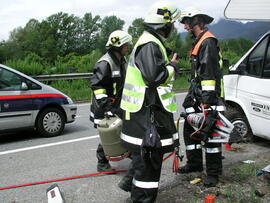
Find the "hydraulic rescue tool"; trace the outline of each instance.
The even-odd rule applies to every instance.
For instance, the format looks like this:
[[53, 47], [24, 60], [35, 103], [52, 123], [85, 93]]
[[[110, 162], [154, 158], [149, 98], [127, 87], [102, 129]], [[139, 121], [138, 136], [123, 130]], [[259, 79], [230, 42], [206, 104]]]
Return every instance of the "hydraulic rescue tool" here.
[[224, 116], [219, 112], [215, 110], [206, 110], [202, 109], [202, 113], [193, 113], [189, 114], [183, 113], [182, 112], [180, 116], [185, 118], [188, 123], [196, 130], [190, 135], [192, 139], [199, 140], [210, 143], [231, 143], [234, 136], [230, 135], [235, 134], [234, 127], [234, 125]]
[[120, 139], [121, 132], [122, 126], [122, 121], [119, 117], [115, 115], [113, 116], [105, 115], [105, 118], [100, 121], [97, 128], [99, 133], [100, 139], [107, 159], [111, 161], [119, 161], [129, 156], [130, 154], [131, 153], [121, 146]]

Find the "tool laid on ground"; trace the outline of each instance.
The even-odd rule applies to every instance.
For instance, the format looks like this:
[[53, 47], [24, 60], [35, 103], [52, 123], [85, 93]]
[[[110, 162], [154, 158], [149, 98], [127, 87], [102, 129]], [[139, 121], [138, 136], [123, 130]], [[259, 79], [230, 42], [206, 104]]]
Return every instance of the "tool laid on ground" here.
[[51, 185], [47, 190], [47, 193], [48, 203], [65, 203], [65, 201], [61, 192], [57, 184], [55, 184]]
[[214, 110], [206, 110], [202, 109], [202, 113], [190, 113], [192, 114], [181, 113], [180, 116], [185, 118], [190, 125], [195, 129], [194, 133], [191, 134], [192, 139], [200, 140], [205, 142], [214, 143], [231, 143], [230, 139], [232, 132], [233, 134], [234, 125], [224, 116], [219, 112]]

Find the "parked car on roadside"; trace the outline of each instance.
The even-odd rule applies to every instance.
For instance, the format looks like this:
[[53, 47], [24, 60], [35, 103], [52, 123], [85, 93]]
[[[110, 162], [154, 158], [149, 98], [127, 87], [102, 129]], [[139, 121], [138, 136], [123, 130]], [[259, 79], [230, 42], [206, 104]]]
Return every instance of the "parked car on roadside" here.
[[0, 64], [0, 132], [8, 132], [25, 128], [34, 128], [41, 136], [48, 137], [56, 136], [61, 134], [64, 128], [66, 123], [74, 122], [76, 117], [77, 107], [70, 98], [61, 92], [30, 77], [9, 67]]

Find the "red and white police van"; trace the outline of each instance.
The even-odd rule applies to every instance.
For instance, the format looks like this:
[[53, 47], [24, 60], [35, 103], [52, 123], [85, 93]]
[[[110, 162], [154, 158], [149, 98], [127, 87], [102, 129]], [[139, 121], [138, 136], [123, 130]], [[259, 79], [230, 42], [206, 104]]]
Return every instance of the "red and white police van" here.
[[35, 128], [41, 136], [49, 137], [56, 136], [62, 133], [66, 123], [70, 123], [74, 121], [76, 117], [77, 107], [70, 98], [61, 92], [30, 77], [22, 73], [4, 65], [0, 65], [0, 132], [7, 132], [24, 128]]

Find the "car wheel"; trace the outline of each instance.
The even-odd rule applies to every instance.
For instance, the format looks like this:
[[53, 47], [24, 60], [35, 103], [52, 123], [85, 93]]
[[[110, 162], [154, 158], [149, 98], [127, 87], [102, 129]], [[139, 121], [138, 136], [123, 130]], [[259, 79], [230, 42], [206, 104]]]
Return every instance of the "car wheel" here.
[[243, 142], [253, 142], [254, 140], [254, 135], [253, 135], [249, 125], [248, 121], [246, 117], [243, 113], [236, 109], [229, 106], [225, 112], [225, 115], [226, 117], [235, 127], [236, 132], [241, 136]]
[[63, 112], [56, 108], [47, 108], [42, 111], [38, 117], [37, 124], [37, 130], [41, 136], [47, 137], [51, 137], [60, 135], [62, 132], [64, 128], [65, 124], [65, 117], [63, 113]]

